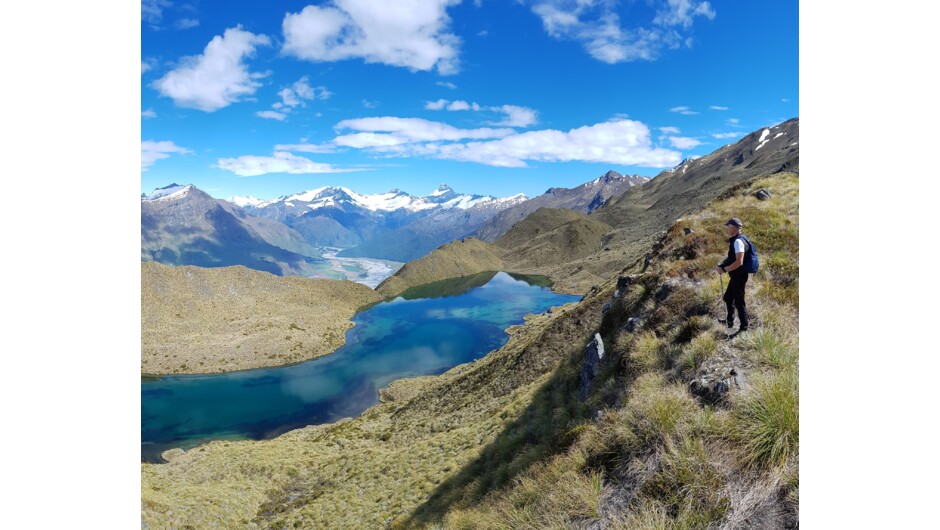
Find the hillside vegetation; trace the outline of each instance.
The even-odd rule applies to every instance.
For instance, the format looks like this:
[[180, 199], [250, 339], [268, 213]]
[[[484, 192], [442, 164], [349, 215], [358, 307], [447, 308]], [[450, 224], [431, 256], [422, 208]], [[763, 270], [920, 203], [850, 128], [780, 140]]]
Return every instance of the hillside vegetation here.
[[[254, 528], [641, 528], [784, 527], [795, 523], [798, 501], [798, 179], [794, 174], [779, 174], [744, 183], [697, 212], [673, 223], [653, 246], [651, 265], [630, 264], [590, 290], [583, 300], [527, 319], [524, 325], [511, 327], [509, 343], [479, 360], [452, 369], [440, 376], [398, 380], [381, 392], [383, 402], [353, 419], [295, 430], [268, 441], [215, 441], [191, 450], [166, 452], [167, 464], [142, 464], [142, 518], [148, 528], [227, 527]], [[713, 268], [728, 248], [721, 223], [731, 215], [744, 219], [745, 231], [761, 250], [762, 270], [748, 285], [748, 307], [754, 316], [750, 333], [730, 339], [717, 322], [719, 287]], [[586, 347], [597, 333], [602, 337], [606, 351], [588, 387], [580, 383]], [[771, 191], [773, 198], [761, 203], [751, 196], [759, 187]], [[705, 391], [728, 379], [728, 393]], [[729, 380], [730, 367], [739, 375]]]
[[[453, 242], [414, 262], [387, 280], [382, 292], [390, 297], [407, 288], [442, 279], [493, 270], [490, 261], [500, 264], [503, 271], [547, 276], [554, 282], [553, 289], [559, 292], [581, 294], [615, 274], [627, 264], [642, 263], [650, 248], [676, 219], [697, 211], [735, 185], [756, 177], [785, 170], [799, 171], [799, 119], [795, 118], [778, 125], [757, 130], [733, 144], [725, 146], [706, 156], [688, 161], [642, 184], [633, 186], [586, 216], [569, 210], [543, 209], [514, 224], [508, 232], [491, 244], [467, 237], [474, 247], [462, 250], [462, 242]], [[495, 258], [485, 262], [475, 261], [463, 262], [455, 257], [467, 254], [491, 255]], [[434, 276], [426, 279], [421, 276], [426, 267], [434, 270]]]
[[345, 343], [345, 332], [353, 325], [350, 320], [358, 308], [381, 300], [381, 296], [366, 286], [354, 282], [277, 276], [241, 266], [206, 268], [190, 266], [172, 267], [153, 262], [141, 263], [141, 323], [142, 337], [141, 372], [147, 374], [213, 373], [286, 364], [311, 359], [331, 353]]
[[465, 238], [442, 246], [420, 259], [407, 263], [393, 275], [377, 286], [376, 290], [385, 297], [392, 297], [412, 287], [463, 276], [467, 276], [483, 272], [503, 270], [504, 265], [497, 253], [491, 246], [475, 238]]

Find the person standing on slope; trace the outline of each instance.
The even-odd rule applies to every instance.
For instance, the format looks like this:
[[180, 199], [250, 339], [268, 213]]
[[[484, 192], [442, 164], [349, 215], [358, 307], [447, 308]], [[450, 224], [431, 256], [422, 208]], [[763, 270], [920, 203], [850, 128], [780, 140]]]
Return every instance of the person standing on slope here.
[[729, 248], [727, 258], [719, 264], [716, 270], [719, 274], [728, 273], [729, 277], [729, 283], [723, 297], [727, 307], [727, 314], [726, 325], [730, 330], [734, 327], [735, 308], [740, 320], [740, 327], [738, 333], [748, 330], [748, 318], [745, 301], [745, 287], [748, 277], [745, 266], [745, 258], [751, 258], [745, 255], [750, 252], [750, 242], [741, 232], [743, 226], [739, 218], [733, 218], [724, 223], [729, 237]]

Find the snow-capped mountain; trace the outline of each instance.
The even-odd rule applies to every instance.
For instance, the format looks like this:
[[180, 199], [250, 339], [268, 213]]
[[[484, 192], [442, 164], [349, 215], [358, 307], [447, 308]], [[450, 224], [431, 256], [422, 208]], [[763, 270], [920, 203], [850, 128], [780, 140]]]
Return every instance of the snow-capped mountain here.
[[142, 195], [141, 200], [144, 201], [167, 200], [172, 200], [182, 198], [195, 187], [192, 185], [181, 185], [173, 183], [162, 188], [158, 188], [151, 193], [146, 195]]
[[[362, 194], [346, 187], [327, 186], [264, 201], [253, 197], [232, 197], [229, 201], [242, 206], [249, 214], [273, 219], [286, 224], [300, 233], [313, 245], [350, 248], [383, 236], [424, 218], [443, 211], [467, 211], [478, 207], [482, 211], [500, 211], [518, 202], [519, 196], [504, 198], [482, 195], [458, 193], [446, 184], [441, 184], [435, 191], [424, 197], [415, 196], [398, 189], [376, 194]], [[474, 215], [471, 219], [477, 219], [482, 216]]]

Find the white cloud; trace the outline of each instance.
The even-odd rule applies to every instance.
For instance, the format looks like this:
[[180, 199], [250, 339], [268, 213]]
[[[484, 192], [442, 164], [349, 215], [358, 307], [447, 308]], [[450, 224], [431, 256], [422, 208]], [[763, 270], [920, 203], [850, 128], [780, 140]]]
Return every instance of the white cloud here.
[[785, 103], [791, 102], [790, 101], [790, 99], [788, 98], [782, 98], [781, 101]]
[[329, 164], [317, 163], [307, 158], [298, 156], [285, 152], [277, 151], [270, 157], [246, 155], [235, 158], [219, 158], [215, 167], [232, 172], [239, 176], [255, 176], [273, 173], [305, 174], [349, 172], [357, 170], [337, 168]]
[[[284, 116], [297, 106], [306, 107], [305, 101], [314, 100], [318, 98], [322, 100], [328, 99], [332, 94], [324, 87], [320, 86], [315, 88], [310, 85], [308, 77], [304, 76], [290, 86], [284, 88], [277, 93], [281, 100], [271, 106], [279, 112], [275, 113], [265, 111], [268, 115], [279, 114], [283, 116], [275, 119], [283, 120]], [[256, 114], [262, 117], [271, 117], [269, 116], [261, 116], [262, 112]]]
[[256, 116], [261, 118], [268, 119], [273, 119], [278, 121], [282, 121], [286, 118], [286, 114], [280, 112], [267, 110], [265, 111], [260, 111], [255, 113]]
[[568, 38], [580, 42], [592, 57], [610, 64], [639, 60], [655, 60], [664, 48], [691, 47], [692, 41], [690, 33], [695, 17], [714, 18], [715, 14], [709, 3], [692, 0], [650, 0], [656, 15], [644, 24], [629, 28], [622, 27], [615, 2], [602, 0], [534, 0], [532, 10], [542, 20], [545, 31], [551, 36], [558, 39]]
[[287, 13], [282, 22], [284, 38], [283, 53], [302, 59], [313, 61], [336, 61], [358, 57], [369, 63], [379, 63], [424, 71], [435, 69], [441, 74], [451, 74], [457, 72], [459, 38], [450, 31], [450, 18], [445, 10], [461, 0], [403, 0], [396, 2], [381, 0], [334, 0], [320, 6], [308, 5], [300, 13]]
[[649, 129], [640, 122], [620, 119], [564, 131], [540, 130], [516, 134], [512, 129], [484, 129], [460, 130], [443, 123], [407, 118], [385, 118], [348, 120], [337, 125], [337, 129], [351, 128], [360, 132], [337, 137], [333, 143], [359, 149], [367, 149], [377, 154], [407, 157], [416, 156], [474, 162], [499, 167], [526, 167], [528, 161], [558, 162], [577, 161], [634, 165], [649, 167], [672, 167], [681, 159], [681, 152], [652, 146]]
[[141, 142], [141, 170], [145, 171], [158, 160], [167, 158], [172, 154], [189, 154], [193, 152], [186, 148], [176, 145], [171, 141], [154, 141], [150, 140]]
[[243, 30], [239, 27], [226, 29], [223, 36], [215, 36], [209, 43], [201, 55], [182, 58], [180, 65], [152, 84], [164, 96], [172, 98], [178, 106], [213, 112], [254, 93], [261, 84], [256, 80], [264, 74], [250, 73], [242, 59], [253, 55], [256, 46], [269, 45], [271, 40], [266, 36], [254, 34]]
[[708, 2], [697, 2], [693, 0], [667, 0], [660, 8], [652, 23], [663, 26], [680, 26], [686, 29], [692, 28], [694, 16], [702, 16], [711, 20], [715, 18], [715, 13]]
[[170, 1], [166, 0], [142, 0], [141, 5], [141, 20], [151, 25], [157, 25], [163, 20], [163, 9], [172, 5]]
[[581, 127], [564, 132], [556, 130], [545, 130], [531, 131], [492, 141], [442, 145], [437, 150], [437, 157], [442, 158], [475, 162], [489, 165], [507, 167], [526, 167], [526, 161], [560, 162], [575, 161], [656, 167], [670, 167], [678, 163], [682, 157], [679, 152], [652, 146], [649, 129], [642, 123], [630, 120], [619, 120]]
[[537, 122], [537, 112], [533, 109], [526, 107], [514, 105], [490, 106], [482, 106], [475, 102], [471, 103], [462, 100], [450, 101], [442, 99], [432, 102], [427, 102], [425, 108], [429, 110], [441, 110], [445, 108], [449, 111], [461, 111], [468, 110], [479, 111], [483, 110], [496, 112], [505, 114], [504, 118], [498, 121], [489, 122], [486, 124], [502, 127], [527, 127]]
[[448, 100], [442, 99], [432, 102], [427, 102], [424, 109], [433, 110], [440, 110], [444, 108], [448, 104]]
[[154, 69], [158, 65], [158, 61], [152, 57], [147, 59], [141, 59], [141, 76], [145, 73]]
[[740, 133], [734, 132], [728, 132], [726, 133], [713, 133], [712, 136], [717, 139], [727, 139], [734, 138], [740, 136]]
[[490, 128], [460, 129], [444, 123], [415, 118], [383, 117], [371, 117], [341, 121], [335, 126], [337, 130], [351, 129], [358, 132], [373, 133], [382, 133], [369, 135], [353, 134], [338, 137], [333, 141], [339, 145], [345, 145], [353, 147], [367, 147], [367, 143], [371, 141], [377, 145], [396, 145], [401, 143], [447, 141], [470, 139], [500, 138], [514, 133], [513, 129], [494, 129]]
[[671, 136], [667, 138], [671, 144], [674, 148], [681, 149], [688, 149], [696, 147], [704, 143], [694, 138], [686, 137], [681, 137]]
[[740, 122], [740, 120], [736, 118], [729, 118], [726, 122], [732, 125], [738, 125]]
[[148, 108], [147, 110], [142, 111], [141, 115], [143, 119], [144, 118], [154, 118], [158, 115], [153, 110], [152, 108]]
[[480, 111], [482, 107], [475, 102], [471, 103], [465, 102], [467, 101], [458, 100], [452, 102], [447, 106], [447, 110], [452, 111], [471, 110], [476, 111]]
[[537, 112], [530, 108], [512, 105], [503, 105], [499, 107], [489, 107], [489, 110], [499, 111], [506, 114], [505, 118], [497, 122], [492, 123], [490, 125], [512, 127], [527, 127], [537, 122]]
[[188, 18], [183, 18], [176, 21], [174, 25], [176, 29], [182, 30], [189, 29], [196, 27], [200, 25], [200, 21], [198, 19]]
[[678, 107], [669, 108], [670, 112], [677, 113], [684, 115], [695, 115], [700, 114], [696, 111], [692, 111], [688, 106], [676, 106]]
[[672, 126], [668, 126], [666, 127], [660, 127], [659, 129], [661, 133], [666, 134], [680, 134], [681, 131], [676, 127]]
[[373, 109], [377, 107], [379, 103], [365, 99], [363, 99], [362, 102], [362, 106], [365, 108], [369, 109]]
[[713, 105], [709, 107], [712, 110], [724, 111], [728, 110], [728, 107], [725, 106], [721, 106]]
[[312, 153], [332, 153], [336, 152], [336, 146], [331, 144], [309, 144], [305, 138], [302, 138], [300, 144], [279, 144], [275, 146], [275, 151], [288, 151]]
[[451, 82], [439, 81], [435, 83], [438, 86], [444, 87], [452, 90], [457, 89], [457, 86], [453, 83]]

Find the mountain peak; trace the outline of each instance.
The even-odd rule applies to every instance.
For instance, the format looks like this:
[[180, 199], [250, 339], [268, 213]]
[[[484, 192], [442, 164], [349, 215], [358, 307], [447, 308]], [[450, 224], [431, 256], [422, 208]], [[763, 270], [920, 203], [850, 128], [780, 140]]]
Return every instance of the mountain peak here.
[[143, 195], [140, 200], [147, 201], [151, 201], [161, 199], [173, 199], [181, 197], [196, 187], [190, 184], [184, 186], [174, 183], [157, 189], [148, 195]]

